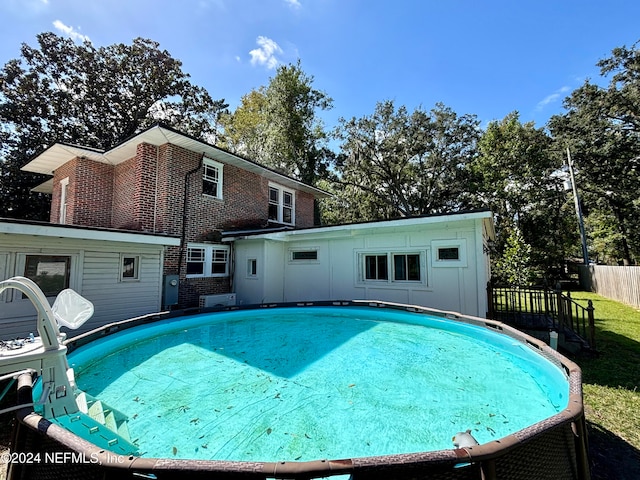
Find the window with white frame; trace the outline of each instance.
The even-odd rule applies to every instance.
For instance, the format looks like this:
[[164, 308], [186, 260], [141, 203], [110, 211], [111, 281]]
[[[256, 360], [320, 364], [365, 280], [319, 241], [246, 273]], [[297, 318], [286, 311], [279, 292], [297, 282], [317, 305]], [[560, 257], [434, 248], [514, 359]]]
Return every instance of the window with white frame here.
[[60, 195], [59, 218], [59, 224], [65, 224], [67, 219], [68, 190], [69, 180], [69, 176], [60, 181], [60, 188], [61, 192]]
[[364, 280], [381, 280], [388, 281], [388, 275], [387, 254], [372, 254], [370, 255], [363, 255], [364, 261]]
[[257, 259], [253, 258], [249, 258], [247, 262], [247, 276], [250, 277], [257, 277]]
[[466, 239], [452, 239], [450, 240], [435, 240], [431, 242], [433, 255], [432, 266], [436, 268], [449, 267], [467, 267]]
[[225, 277], [229, 275], [229, 246], [220, 245], [190, 244], [187, 249], [187, 256], [186, 263], [187, 269], [186, 274], [188, 278], [207, 277]]
[[279, 223], [290, 224], [294, 224], [295, 200], [295, 195], [294, 191], [286, 189], [280, 186], [273, 184], [269, 184], [269, 203], [268, 216], [269, 220]]
[[426, 283], [426, 256], [424, 252], [381, 252], [371, 253], [365, 252], [359, 253], [360, 277], [360, 281], [365, 282], [379, 282], [383, 283], [400, 282], [417, 282]]
[[298, 263], [317, 263], [318, 259], [318, 247], [311, 247], [313, 248], [297, 249], [289, 249], [289, 261]]
[[123, 254], [121, 257], [121, 276], [120, 281], [135, 281], [139, 280], [139, 269], [140, 257], [136, 255], [127, 255]]
[[71, 264], [71, 257], [62, 255], [52, 255], [28, 254], [24, 256], [24, 276], [34, 281], [41, 289], [46, 297], [55, 297], [64, 289], [70, 288]]
[[223, 171], [223, 165], [208, 158], [203, 158], [203, 179], [202, 190], [204, 195], [220, 199], [222, 199]]

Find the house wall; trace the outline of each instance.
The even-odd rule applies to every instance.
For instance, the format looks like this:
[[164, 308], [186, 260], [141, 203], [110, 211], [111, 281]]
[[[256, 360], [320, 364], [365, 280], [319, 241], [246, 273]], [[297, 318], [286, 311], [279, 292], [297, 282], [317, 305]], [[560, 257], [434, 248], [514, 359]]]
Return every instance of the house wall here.
[[[61, 329], [72, 336], [107, 323], [159, 311], [161, 306], [162, 267], [164, 247], [121, 242], [88, 240], [13, 234], [1, 234], [0, 239], [0, 280], [25, 273], [20, 266], [21, 254], [63, 255], [71, 257], [70, 287], [75, 290], [94, 304], [95, 312], [92, 318], [78, 330]], [[20, 298], [21, 294], [14, 290], [6, 290], [0, 297], [0, 339], [23, 337], [32, 332], [37, 334], [35, 309], [29, 300]], [[121, 254], [139, 257], [139, 281], [121, 281]]]
[[55, 223], [59, 222], [61, 188], [60, 181], [69, 177], [69, 184], [67, 192], [67, 218], [65, 223], [84, 226], [111, 227], [112, 200], [113, 196], [113, 166], [82, 158], [76, 158], [54, 171], [54, 190], [50, 215], [51, 221]]
[[[285, 241], [273, 241], [248, 238], [234, 242], [238, 267], [234, 281], [238, 302], [242, 304], [304, 301], [370, 299], [420, 305], [484, 317], [486, 313], [486, 284], [488, 276], [483, 248], [482, 220], [451, 222], [404, 230], [355, 231], [332, 238], [323, 238], [327, 233], [310, 234], [299, 240], [293, 235]], [[407, 253], [421, 253], [421, 271], [426, 275], [422, 282], [380, 282], [364, 281], [361, 277], [361, 254], [386, 252]], [[434, 257], [438, 247], [449, 243], [459, 245], [464, 249], [464, 262], [449, 264], [439, 261]], [[293, 250], [317, 250], [318, 261], [293, 261], [290, 254]], [[249, 258], [257, 258], [259, 275], [255, 278], [248, 278], [246, 265]]]
[[[231, 285], [230, 278], [187, 278], [184, 272], [186, 263], [186, 244], [193, 242], [202, 243], [216, 243], [220, 231], [232, 229], [259, 228], [268, 225], [269, 179], [227, 163], [223, 167], [223, 188], [222, 199], [202, 195], [202, 154], [170, 144], [158, 146], [142, 143], [137, 146], [135, 157], [114, 166], [76, 157], [55, 171], [51, 216], [52, 223], [59, 221], [61, 187], [60, 181], [69, 177], [67, 223], [160, 233], [184, 237], [184, 247], [171, 247], [167, 251], [163, 274], [176, 274], [181, 270], [179, 305], [185, 307], [196, 305], [201, 294], [230, 293]], [[314, 196], [308, 193], [297, 191], [295, 195], [295, 219], [297, 227], [309, 227], [314, 225]], [[183, 233], [183, 223], [185, 207], [187, 223]]]

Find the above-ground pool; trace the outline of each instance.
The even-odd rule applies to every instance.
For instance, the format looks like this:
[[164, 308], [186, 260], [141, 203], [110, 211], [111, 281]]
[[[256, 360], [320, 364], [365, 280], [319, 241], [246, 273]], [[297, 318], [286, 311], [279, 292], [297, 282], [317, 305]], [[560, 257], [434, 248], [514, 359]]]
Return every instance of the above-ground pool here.
[[126, 414], [130, 436], [142, 456], [237, 461], [308, 461], [317, 459], [364, 457], [452, 449], [452, 436], [468, 429], [480, 444], [499, 439], [554, 415], [566, 408], [570, 392], [566, 374], [559, 366], [535, 353], [528, 345], [485, 328], [430, 315], [387, 309], [359, 307], [302, 307], [211, 313], [141, 326], [98, 340], [74, 351], [69, 357], [79, 388]]
[[[354, 480], [407, 479], [454, 480], [589, 479], [589, 470], [580, 368], [541, 342], [499, 322], [371, 300], [224, 309], [213, 313], [176, 312], [148, 316], [112, 324], [67, 341], [69, 364], [74, 368], [79, 404], [86, 400], [85, 415], [75, 413], [47, 420], [30, 408], [19, 411], [14, 451], [35, 455], [45, 452], [67, 452], [73, 462], [12, 464], [14, 478], [157, 479], [203, 478], [272, 480], [276, 478], [307, 479], [337, 476]], [[38, 388], [31, 390], [31, 375], [25, 374], [19, 378], [18, 399], [39, 399]], [[468, 430], [478, 443], [453, 444], [454, 435]]]

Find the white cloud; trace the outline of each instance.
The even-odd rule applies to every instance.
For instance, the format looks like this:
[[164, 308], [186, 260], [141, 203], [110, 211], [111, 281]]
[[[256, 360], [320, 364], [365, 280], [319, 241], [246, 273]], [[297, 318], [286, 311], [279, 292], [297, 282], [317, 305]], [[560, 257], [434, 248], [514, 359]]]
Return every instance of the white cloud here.
[[262, 36], [258, 36], [256, 43], [258, 44], [259, 48], [250, 51], [251, 60], [250, 61], [252, 65], [260, 65], [265, 66], [269, 69], [274, 69], [278, 65], [279, 61], [275, 54], [282, 54], [283, 52], [280, 46], [273, 40], [267, 37]]
[[284, 0], [286, 4], [293, 8], [301, 8], [301, 4], [300, 4], [299, 0]]
[[59, 31], [68, 36], [75, 41], [79, 40], [83, 42], [86, 41], [90, 41], [89, 37], [78, 32], [72, 27], [65, 25], [61, 20], [55, 20], [52, 25]]
[[536, 105], [536, 110], [541, 110], [548, 105], [555, 102], [562, 97], [566, 93], [571, 90], [569, 86], [564, 86], [562, 87], [546, 97]]

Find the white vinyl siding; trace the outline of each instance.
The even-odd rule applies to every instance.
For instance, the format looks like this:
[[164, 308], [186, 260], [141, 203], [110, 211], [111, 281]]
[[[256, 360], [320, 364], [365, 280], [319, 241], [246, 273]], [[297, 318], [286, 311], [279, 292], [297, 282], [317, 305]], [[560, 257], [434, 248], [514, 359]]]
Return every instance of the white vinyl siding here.
[[[65, 330], [70, 337], [105, 324], [159, 311], [161, 306], [162, 265], [164, 257], [164, 247], [160, 245], [148, 245], [118, 242], [15, 235], [0, 236], [0, 259], [4, 259], [5, 265], [3, 279], [23, 273], [19, 269], [24, 269], [24, 261], [20, 259], [30, 254], [47, 255], [67, 255], [72, 258], [71, 287], [94, 304], [95, 312], [92, 318], [78, 330]], [[11, 298], [0, 297], [0, 330], [3, 339], [13, 336], [26, 336], [30, 332], [37, 333], [35, 314], [29, 300], [13, 299], [17, 295], [10, 295]], [[139, 279], [134, 282], [121, 282], [123, 256], [134, 256], [139, 259], [138, 272]]]

